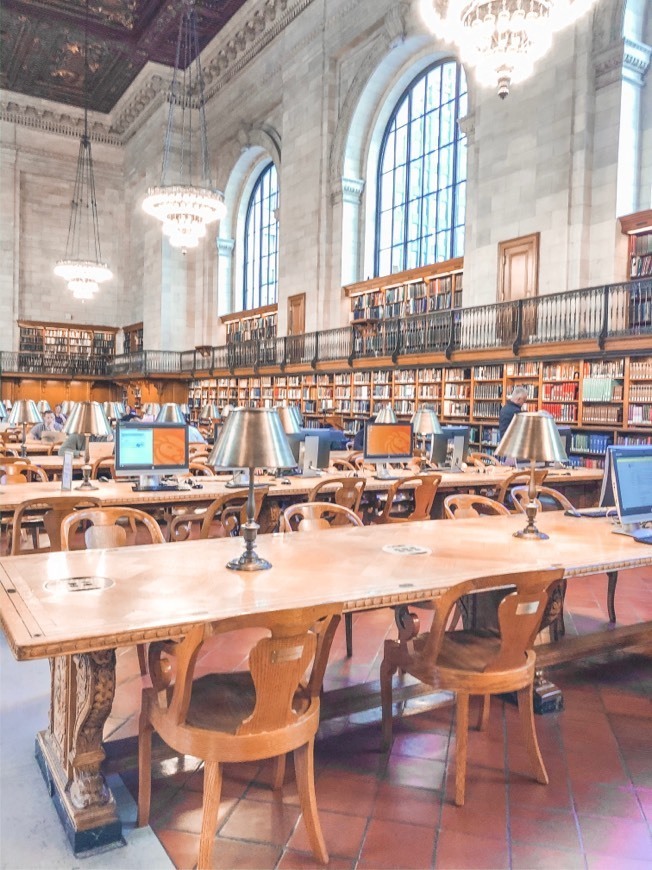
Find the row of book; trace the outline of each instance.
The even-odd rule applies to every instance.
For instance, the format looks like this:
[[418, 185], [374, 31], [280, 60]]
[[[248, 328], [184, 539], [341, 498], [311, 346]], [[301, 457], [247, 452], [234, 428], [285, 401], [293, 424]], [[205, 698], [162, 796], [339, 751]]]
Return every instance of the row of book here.
[[542, 410], [544, 410], [551, 414], [556, 421], [568, 423], [577, 423], [577, 406], [573, 404], [553, 403], [544, 402], [542, 405]]
[[619, 381], [609, 377], [585, 377], [582, 383], [582, 397], [584, 401], [622, 401], [623, 397], [623, 385]]
[[571, 450], [600, 454], [604, 454], [608, 446], [612, 443], [612, 439], [610, 435], [601, 433], [590, 433], [576, 432], [572, 434], [571, 445]]
[[543, 397], [544, 401], [550, 400], [557, 401], [575, 401], [577, 398], [578, 387], [577, 383], [561, 383], [557, 384], [543, 384]]

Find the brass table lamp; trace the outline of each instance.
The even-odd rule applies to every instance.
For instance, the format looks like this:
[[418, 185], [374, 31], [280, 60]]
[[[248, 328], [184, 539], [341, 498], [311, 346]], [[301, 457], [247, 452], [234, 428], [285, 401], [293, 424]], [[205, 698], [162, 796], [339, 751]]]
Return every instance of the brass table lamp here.
[[141, 410], [143, 416], [149, 416], [156, 419], [161, 407], [159, 403], [153, 402], [149, 402], [144, 404]]
[[218, 405], [214, 403], [209, 403], [202, 406], [199, 412], [198, 419], [210, 420], [213, 425], [213, 443], [216, 443], [219, 435], [219, 428], [222, 418]]
[[227, 567], [234, 570], [255, 571], [271, 568], [271, 564], [255, 553], [255, 543], [259, 526], [255, 521], [254, 472], [256, 468], [277, 468], [292, 467], [295, 462], [277, 410], [269, 409], [237, 408], [231, 412], [207, 462], [212, 466], [224, 468], [249, 468], [249, 477], [247, 506], [247, 522], [241, 527], [245, 543], [245, 553], [227, 563]]
[[186, 424], [186, 419], [180, 406], [175, 403], [165, 403], [161, 408], [156, 418], [156, 422], [169, 423], [175, 423]]
[[52, 410], [50, 405], [47, 400], [40, 400], [37, 404], [38, 409], [41, 414], [48, 412]]
[[39, 423], [43, 423], [43, 418], [36, 404], [33, 400], [19, 399], [14, 403], [8, 418], [8, 422], [10, 426], [15, 426], [22, 425], [22, 436], [21, 457], [27, 457], [26, 440], [26, 428], [28, 424], [35, 425]]
[[430, 435], [430, 444], [429, 459], [432, 464], [433, 459], [434, 443], [434, 435], [438, 435], [442, 434], [442, 428], [434, 410], [428, 406], [424, 405], [415, 412], [411, 419], [415, 441], [420, 438], [425, 452], [425, 446]]
[[109, 421], [118, 421], [125, 413], [125, 409], [123, 404], [119, 402], [105, 401], [102, 406], [106, 416]]
[[94, 490], [99, 488], [90, 483], [90, 453], [89, 444], [91, 436], [112, 436], [112, 431], [104, 410], [100, 403], [92, 401], [84, 401], [76, 404], [65, 424], [63, 430], [65, 434], [84, 434], [85, 440], [83, 475], [83, 482], [75, 489], [86, 490]]
[[568, 462], [567, 457], [554, 418], [545, 410], [535, 412], [522, 412], [515, 415], [494, 453], [498, 456], [509, 457], [518, 460], [530, 460], [530, 477], [528, 489], [529, 502], [526, 506], [527, 524], [523, 530], [514, 533], [514, 536], [529, 539], [547, 539], [549, 536], [538, 530], [535, 520], [538, 509], [536, 499], [535, 462]]
[[381, 409], [376, 416], [375, 420], [372, 422], [385, 424], [397, 422], [397, 416], [391, 404], [386, 404]]

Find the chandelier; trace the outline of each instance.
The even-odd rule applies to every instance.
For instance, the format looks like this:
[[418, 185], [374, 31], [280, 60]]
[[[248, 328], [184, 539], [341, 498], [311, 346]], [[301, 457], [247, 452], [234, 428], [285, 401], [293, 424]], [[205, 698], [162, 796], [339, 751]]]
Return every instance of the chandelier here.
[[[143, 204], [144, 211], [161, 221], [163, 232], [173, 247], [182, 249], [195, 248], [206, 233], [207, 226], [223, 217], [226, 212], [223, 194], [213, 188], [210, 173], [205, 112], [204, 84], [200, 61], [197, 28], [197, 16], [193, 0], [186, 0], [182, 15], [176, 49], [175, 67], [168, 96], [169, 108], [160, 185], [149, 189]], [[198, 114], [199, 134], [193, 128]], [[198, 149], [194, 148], [198, 137]]]
[[99, 284], [112, 278], [112, 274], [106, 263], [102, 262], [93, 164], [90, 138], [88, 129], [88, 0], [86, 0], [86, 8], [84, 42], [84, 79], [83, 83], [84, 103], [84, 129], [80, 143], [66, 248], [65, 258], [55, 263], [54, 274], [64, 279], [75, 298], [82, 300], [92, 299], [94, 295], [99, 289]]
[[421, 0], [422, 16], [433, 32], [446, 41], [454, 42], [459, 47], [462, 62], [476, 68], [476, 77], [480, 84], [497, 88], [498, 95], [503, 99], [508, 95], [511, 85], [524, 81], [532, 74], [534, 65], [549, 49], [555, 32], [573, 23], [587, 11], [596, 0], [469, 0], [448, 0], [446, 14], [442, 15], [439, 11], [443, 4], [440, 0]]

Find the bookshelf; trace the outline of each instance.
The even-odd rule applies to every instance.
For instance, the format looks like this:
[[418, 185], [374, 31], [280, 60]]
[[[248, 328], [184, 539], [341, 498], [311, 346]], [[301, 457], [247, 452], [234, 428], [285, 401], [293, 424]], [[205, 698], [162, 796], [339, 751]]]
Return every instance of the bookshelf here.
[[123, 327], [123, 353], [126, 354], [139, 352], [143, 350], [143, 322], [138, 323]]
[[628, 252], [627, 277], [631, 279], [652, 276], [652, 208], [625, 216], [619, 218], [622, 232], [628, 236]]
[[515, 385], [523, 385], [528, 391], [526, 410], [548, 409], [560, 424], [570, 425], [572, 429], [571, 463], [602, 468], [606, 446], [616, 443], [652, 443], [652, 356], [619, 359], [590, 358], [566, 360], [526, 360], [477, 364], [470, 366], [436, 365], [292, 374], [222, 376], [192, 383], [189, 392], [189, 404], [194, 409], [209, 401], [216, 401], [220, 408], [229, 403], [266, 407], [287, 403], [300, 405], [306, 426], [320, 425], [327, 421], [340, 426], [352, 435], [384, 405], [391, 404], [400, 419], [408, 419], [420, 406], [432, 406], [444, 424], [469, 424], [472, 449], [492, 453], [498, 443], [498, 416], [500, 408]]
[[345, 286], [344, 292], [350, 299], [352, 324], [361, 325], [461, 307], [462, 303], [463, 258], [458, 258], [438, 264], [414, 269]]
[[222, 316], [220, 321], [226, 325], [226, 338], [227, 344], [237, 343], [239, 342], [275, 338], [277, 334], [277, 305], [273, 304], [244, 312], [239, 312]]
[[71, 326], [66, 324], [19, 321], [19, 352], [28, 353], [42, 353], [48, 355], [48, 366], [52, 374], [69, 369], [68, 358], [83, 360], [94, 358], [106, 359], [115, 356], [115, 342], [116, 328], [97, 326]]

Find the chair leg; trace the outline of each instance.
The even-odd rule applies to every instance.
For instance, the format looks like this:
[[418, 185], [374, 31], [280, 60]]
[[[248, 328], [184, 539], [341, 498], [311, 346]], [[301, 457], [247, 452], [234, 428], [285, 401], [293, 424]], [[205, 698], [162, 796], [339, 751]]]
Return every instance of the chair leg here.
[[468, 734], [469, 695], [458, 691], [456, 701], [456, 767], [455, 790], [455, 802], [458, 807], [464, 805], [465, 797], [465, 787], [467, 756]]
[[608, 583], [607, 598], [607, 605], [609, 618], [610, 622], [615, 623], [616, 621], [615, 604], [615, 594], [618, 577], [618, 571], [609, 571], [607, 574]]
[[210, 861], [215, 835], [217, 830], [219, 809], [221, 798], [222, 774], [220, 763], [212, 761], [205, 761], [204, 770], [203, 810], [197, 870], [207, 870], [212, 865]]
[[519, 714], [523, 735], [534, 776], [539, 783], [547, 785], [549, 780], [540, 751], [535, 728], [533, 704], [533, 683], [517, 692]]
[[273, 760], [274, 765], [274, 769], [272, 777], [272, 789], [277, 790], [281, 789], [284, 783], [286, 770], [286, 754], [278, 756]]
[[152, 728], [142, 712], [139, 724], [138, 747], [138, 767], [139, 773], [137, 827], [147, 826], [149, 822], [151, 799], [151, 760]]
[[352, 620], [353, 616], [351, 612], [344, 613], [345, 621], [346, 649], [347, 657], [352, 657]]
[[483, 731], [486, 729], [489, 717], [491, 696], [489, 694], [482, 696], [482, 700], [478, 722], [478, 730]]
[[142, 644], [137, 644], [137, 653], [140, 672], [141, 676], [147, 675], [148, 671], [147, 666], [146, 645], [141, 643]]
[[382, 721], [381, 751], [389, 751], [391, 747], [393, 726], [392, 712], [393, 700], [392, 679], [396, 669], [394, 666], [386, 664], [383, 660], [380, 669]]
[[329, 859], [318, 815], [316, 800], [314, 777], [314, 737], [309, 742], [294, 750], [294, 761], [301, 808], [304, 822], [312, 851], [318, 861], [327, 864]]

